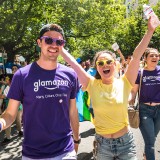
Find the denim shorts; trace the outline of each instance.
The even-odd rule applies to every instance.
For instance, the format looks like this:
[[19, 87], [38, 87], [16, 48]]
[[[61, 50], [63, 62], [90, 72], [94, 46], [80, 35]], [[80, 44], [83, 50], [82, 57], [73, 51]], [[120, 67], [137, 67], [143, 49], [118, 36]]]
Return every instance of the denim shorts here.
[[96, 134], [95, 138], [97, 142], [97, 160], [137, 160], [136, 153], [136, 148], [133, 137], [133, 134], [130, 130], [129, 132], [122, 136], [123, 137], [112, 139], [114, 138], [105, 138], [100, 135]]
[[35, 159], [30, 158], [23, 156], [22, 155], [22, 160], [77, 160], [77, 156], [75, 150], [73, 150], [73, 151], [65, 153], [56, 157], [50, 158]]

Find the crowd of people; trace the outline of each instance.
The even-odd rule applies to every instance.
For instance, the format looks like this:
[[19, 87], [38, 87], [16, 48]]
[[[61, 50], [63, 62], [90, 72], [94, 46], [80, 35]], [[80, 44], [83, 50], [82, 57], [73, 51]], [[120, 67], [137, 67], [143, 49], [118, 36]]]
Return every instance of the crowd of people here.
[[[113, 53], [107, 50], [99, 51], [95, 55], [93, 64], [94, 68], [90, 67], [90, 61], [88, 60], [83, 64], [80, 58], [76, 60], [64, 47], [66, 42], [63, 29], [58, 24], [48, 24], [43, 26], [40, 31], [37, 43], [41, 50], [40, 56], [38, 60], [24, 67], [20, 68], [14, 73], [13, 77], [5, 78], [6, 88], [2, 91], [1, 98], [8, 100], [5, 110], [2, 114], [0, 120], [0, 131], [4, 130], [8, 130], [17, 117], [21, 103], [23, 106], [23, 133], [24, 138], [22, 146], [22, 160], [32, 160], [36, 159], [47, 160], [64, 160], [77, 159], [77, 153], [81, 138], [79, 134], [79, 123], [78, 110], [76, 104], [76, 99], [77, 93], [81, 90], [87, 93], [90, 98], [90, 106], [93, 110], [92, 115], [94, 119], [95, 131], [95, 140], [97, 144], [97, 160], [111, 160], [115, 159], [130, 160], [137, 160], [135, 144], [133, 134], [130, 129], [128, 118], [128, 103], [134, 103], [140, 82], [139, 77], [140, 61], [145, 51], [144, 60], [143, 73], [140, 97], [140, 129], [145, 142], [144, 157], [148, 160], [155, 160], [154, 147], [156, 137], [160, 129], [159, 117], [160, 113], [160, 67], [157, 66], [160, 57], [158, 51], [153, 48], [148, 48], [149, 43], [155, 30], [160, 25], [157, 15], [152, 15], [148, 21], [148, 27], [144, 36], [134, 51], [132, 56], [128, 56], [127, 61], [125, 59], [119, 48], [117, 52], [121, 58], [121, 65], [119, 65]], [[70, 66], [66, 66], [59, 63], [57, 59], [60, 54]], [[123, 66], [123, 73], [121, 67], [116, 66]]]
[[[12, 70], [7, 73], [7, 71], [4, 66], [5, 66], [4, 64], [2, 68], [1, 66], [0, 83], [0, 114], [1, 114], [7, 109], [9, 100], [7, 97], [7, 95], [9, 91], [12, 80], [12, 78], [14, 74], [19, 68], [23, 67], [20, 62], [19, 59], [18, 61], [15, 55], [15, 60], [9, 68], [6, 68]], [[15, 123], [16, 121], [16, 126], [18, 134], [18, 136], [22, 137], [23, 136], [22, 125], [22, 117], [23, 109], [22, 104], [20, 104], [16, 118]], [[1, 145], [5, 145], [11, 142], [11, 126], [10, 126], [6, 129], [5, 130], [5, 135], [4, 139], [1, 143]]]

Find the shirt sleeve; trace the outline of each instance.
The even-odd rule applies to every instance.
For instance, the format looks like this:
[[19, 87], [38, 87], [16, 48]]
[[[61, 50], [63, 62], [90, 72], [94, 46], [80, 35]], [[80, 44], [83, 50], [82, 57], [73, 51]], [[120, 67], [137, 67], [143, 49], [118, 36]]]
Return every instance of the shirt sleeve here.
[[70, 99], [72, 99], [76, 98], [76, 96], [81, 86], [78, 81], [78, 78], [76, 72], [74, 76], [75, 77], [73, 83], [72, 82], [73, 86], [72, 84], [72, 90], [70, 95]]
[[8, 93], [7, 98], [12, 99], [19, 100], [17, 101], [22, 101], [23, 99], [23, 84], [22, 75], [20, 69], [14, 74], [14, 75], [12, 79], [11, 85]]

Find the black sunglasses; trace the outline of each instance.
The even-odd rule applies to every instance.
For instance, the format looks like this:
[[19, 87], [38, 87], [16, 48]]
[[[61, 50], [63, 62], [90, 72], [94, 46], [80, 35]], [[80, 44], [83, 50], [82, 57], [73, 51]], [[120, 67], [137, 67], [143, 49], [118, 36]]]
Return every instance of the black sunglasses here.
[[56, 42], [57, 47], [58, 46], [61, 46], [65, 44], [66, 41], [61, 39], [53, 38], [47, 36], [43, 36], [39, 39], [43, 40], [41, 39], [45, 39], [45, 43], [50, 45], [51, 44], [55, 42]]

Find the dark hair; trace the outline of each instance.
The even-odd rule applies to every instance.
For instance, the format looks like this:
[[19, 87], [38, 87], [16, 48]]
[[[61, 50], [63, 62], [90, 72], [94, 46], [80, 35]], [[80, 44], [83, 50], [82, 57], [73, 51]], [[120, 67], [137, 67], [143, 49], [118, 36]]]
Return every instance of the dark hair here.
[[65, 38], [63, 29], [61, 28], [62, 27], [56, 24], [47, 24], [43, 26], [40, 31], [39, 35], [40, 37], [39, 38], [43, 36], [44, 34], [45, 33], [49, 31], [55, 31], [60, 33], [63, 37], [64, 38]]
[[94, 57], [94, 59], [93, 63], [94, 67], [96, 70], [95, 78], [97, 79], [101, 79], [101, 77], [97, 70], [96, 62], [99, 56], [105, 53], [110, 54], [113, 58], [114, 53], [110, 51], [106, 50], [98, 52], [97, 52]]
[[132, 57], [132, 55], [128, 55], [124, 58], [127, 59], [128, 59]]
[[19, 66], [15, 64], [14, 65], [13, 63], [12, 68], [15, 67], [19, 68]]
[[145, 52], [144, 53], [144, 57], [147, 58], [149, 54], [153, 51], [157, 51], [155, 52], [159, 53], [157, 49], [153, 48], [146, 48]]
[[[144, 58], [147, 58], [149, 54], [153, 51], [155, 51], [159, 54], [158, 50], [154, 48], [146, 48], [145, 52], [144, 53]], [[144, 63], [144, 67], [146, 63], [146, 62], [145, 60]]]
[[6, 73], [5, 78], [8, 78], [11, 83], [13, 76], [13, 74], [7, 74]]

